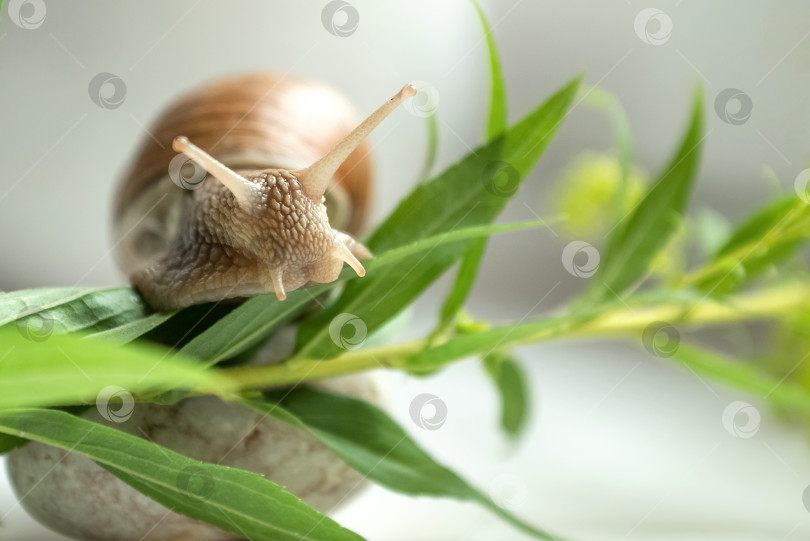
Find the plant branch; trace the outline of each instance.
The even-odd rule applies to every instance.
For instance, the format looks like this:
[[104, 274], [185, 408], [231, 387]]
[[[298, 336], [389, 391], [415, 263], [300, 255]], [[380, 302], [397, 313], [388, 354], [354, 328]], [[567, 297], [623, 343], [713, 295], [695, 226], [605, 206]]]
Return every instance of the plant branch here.
[[[542, 342], [562, 338], [577, 338], [597, 336], [638, 336], [649, 324], [658, 321], [689, 327], [779, 318], [794, 310], [805, 307], [810, 296], [810, 284], [794, 284], [794, 285], [764, 288], [752, 293], [731, 297], [723, 301], [708, 298], [694, 302], [684, 301], [673, 301], [648, 305], [631, 302], [617, 308], [612, 304], [602, 313], [580, 324], [571, 325], [571, 317], [553, 317], [557, 322], [537, 332], [514, 341], [511, 345]], [[293, 384], [309, 380], [339, 376], [379, 368], [407, 369], [410, 355], [418, 354], [427, 344], [427, 338], [414, 341], [350, 351], [330, 360], [293, 360], [274, 365], [241, 367], [224, 370], [223, 374], [239, 389], [251, 389]]]

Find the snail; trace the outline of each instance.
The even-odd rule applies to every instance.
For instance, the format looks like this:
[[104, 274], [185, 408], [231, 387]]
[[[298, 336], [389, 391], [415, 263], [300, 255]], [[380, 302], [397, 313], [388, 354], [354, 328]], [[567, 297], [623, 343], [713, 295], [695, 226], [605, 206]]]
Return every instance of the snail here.
[[[345, 136], [345, 128], [353, 116], [346, 103], [326, 86], [295, 79], [262, 74], [230, 79], [190, 95], [169, 110], [152, 130], [154, 139], [147, 141], [119, 190], [115, 206], [114, 233], [118, 262], [150, 306], [159, 310], [172, 310], [203, 302], [274, 292], [280, 301], [286, 299], [286, 292], [314, 283], [334, 282], [345, 261], [361, 276], [366, 273], [360, 260], [372, 255], [341, 226], [355, 232], [366, 215], [370, 180], [364, 138], [401, 103], [417, 91], [409, 84]], [[176, 188], [185, 179], [176, 159], [170, 160], [172, 150], [186, 154], [203, 172], [187, 191]], [[328, 217], [326, 198], [331, 195], [337, 230]], [[301, 165], [318, 155], [312, 165]]]
[[[118, 190], [113, 210], [116, 260], [151, 307], [167, 311], [206, 301], [217, 301], [273, 291], [280, 301], [288, 292], [314, 282], [333, 281], [346, 261], [362, 277], [362, 261], [370, 252], [351, 236], [361, 229], [368, 211], [372, 183], [369, 150], [364, 138], [398, 105], [417, 91], [409, 84], [359, 125], [353, 108], [338, 92], [323, 84], [289, 76], [261, 73], [233, 77], [205, 85], [174, 104], [155, 123]], [[364, 479], [312, 435], [277, 419], [260, 417], [240, 406], [209, 396], [190, 397], [172, 405], [136, 404], [130, 418], [120, 423], [93, 407], [81, 416], [148, 439], [195, 459], [224, 464], [260, 473], [323, 512], [332, 510], [360, 487]], [[38, 443], [31, 443], [11, 451], [6, 462], [12, 484], [27, 511], [52, 529], [82, 540], [229, 541], [240, 537], [172, 511], [141, 494], [91, 460]], [[384, 401], [373, 374], [356, 374], [307, 384], [383, 405]], [[289, 326], [278, 333], [249, 360], [253, 364], [279, 362], [289, 357], [295, 345], [295, 327]]]

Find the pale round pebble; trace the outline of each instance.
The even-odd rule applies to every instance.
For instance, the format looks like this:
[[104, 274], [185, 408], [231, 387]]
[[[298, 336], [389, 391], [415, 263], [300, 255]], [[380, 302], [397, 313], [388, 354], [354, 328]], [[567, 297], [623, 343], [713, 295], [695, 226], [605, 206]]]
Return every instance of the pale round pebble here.
[[[321, 443], [301, 430], [273, 417], [262, 417], [242, 406], [206, 396], [185, 399], [174, 405], [136, 404], [132, 415], [126, 422], [118, 423], [104, 419], [96, 408], [89, 409], [82, 417], [147, 439], [192, 458], [254, 471], [279, 484], [318, 510], [327, 513], [342, 502], [363, 483], [363, 478]], [[222, 541], [241, 538], [210, 525], [173, 512], [135, 490], [87, 458], [36, 442], [32, 442], [8, 454], [7, 466], [10, 479], [22, 506], [39, 521], [54, 530], [81, 540], [94, 541]], [[380, 404], [380, 398], [374, 378], [366, 373], [317, 382], [314, 386], [359, 397]]]

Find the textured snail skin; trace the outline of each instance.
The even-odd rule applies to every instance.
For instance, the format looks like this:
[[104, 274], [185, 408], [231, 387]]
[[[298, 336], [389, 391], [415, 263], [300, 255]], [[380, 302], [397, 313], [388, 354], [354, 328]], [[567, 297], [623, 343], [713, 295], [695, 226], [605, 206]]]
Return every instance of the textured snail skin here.
[[[297, 428], [271, 417], [263, 418], [237, 404], [223, 402], [215, 397], [194, 397], [170, 406], [137, 403], [131, 418], [122, 424], [108, 421], [94, 408], [86, 412], [83, 417], [149, 440], [196, 459], [240, 468], [260, 473], [322, 512], [328, 512], [343, 502], [363, 484], [363, 477], [347, 465], [316, 439]], [[58, 532], [83, 541], [228, 541], [242, 538], [201, 521], [175, 513], [129, 486], [88, 458], [39, 443], [32, 442], [11, 452], [7, 464], [11, 483], [23, 507], [41, 523]], [[332, 379], [318, 385], [323, 388], [379, 402], [376, 386], [366, 375]], [[209, 479], [191, 470], [183, 479], [164, 479], [200, 497], [205, 497]]]
[[[219, 182], [207, 182], [195, 192], [185, 210], [179, 229], [170, 246], [156, 262], [134, 273], [130, 279], [153, 308], [167, 310], [224, 298], [247, 296], [276, 290], [281, 283], [287, 292], [311, 283], [324, 283], [334, 281], [340, 273], [344, 260], [339, 254], [341, 249], [347, 249], [358, 259], [370, 257], [368, 250], [349, 236], [331, 228], [322, 196], [315, 202], [307, 196], [297, 178], [287, 170], [237, 171], [255, 186], [256, 201], [248, 208], [239, 205], [231, 192]], [[273, 273], [278, 274], [274, 285]]]

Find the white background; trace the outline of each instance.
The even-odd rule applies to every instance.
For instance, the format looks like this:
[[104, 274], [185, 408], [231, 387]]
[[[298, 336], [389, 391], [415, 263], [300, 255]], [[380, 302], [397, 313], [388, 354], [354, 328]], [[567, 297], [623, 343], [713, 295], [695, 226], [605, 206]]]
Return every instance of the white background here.
[[[214, 77], [247, 70], [276, 69], [328, 81], [347, 94], [361, 112], [371, 111], [408, 80], [428, 81], [439, 91], [440, 138], [438, 171], [481, 143], [488, 94], [486, 57], [476, 16], [467, 1], [353, 2], [361, 18], [357, 31], [345, 39], [330, 35], [320, 23], [324, 2], [236, 1], [45, 2], [48, 12], [41, 27], [25, 31], [10, 22], [5, 5], [0, 25], [0, 120], [4, 134], [0, 152], [0, 289], [124, 283], [109, 254], [108, 223], [113, 186], [149, 124], [171, 98]], [[810, 481], [810, 467], [804, 433], [781, 424], [758, 399], [707, 383], [627, 343], [588, 342], [530, 347], [520, 351], [535, 394], [531, 428], [516, 448], [506, 445], [497, 431], [496, 400], [475, 362], [457, 364], [434, 378], [419, 380], [388, 374], [394, 414], [425, 447], [485, 490], [503, 476], [518, 480], [527, 495], [516, 511], [531, 521], [576, 539], [807, 539], [810, 523], [801, 495]], [[810, 9], [804, 2], [677, 1], [655, 3], [674, 21], [670, 39], [659, 47], [646, 44], [634, 33], [633, 20], [647, 2], [590, 0], [536, 2], [484, 2], [501, 52], [513, 122], [570, 78], [584, 71], [585, 81], [614, 91], [627, 109], [633, 129], [638, 163], [653, 172], [662, 167], [683, 129], [692, 88], [702, 82], [706, 92], [708, 137], [694, 208], [709, 206], [734, 219], [749, 211], [778, 189], [762, 172], [769, 166], [789, 191], [798, 172], [807, 166]], [[470, 305], [473, 314], [498, 320], [536, 317], [563, 302], [583, 283], [563, 270], [559, 256], [565, 241], [549, 230], [501, 237], [492, 241]], [[493, 516], [470, 505], [424, 498], [410, 499], [373, 488], [336, 514], [337, 519], [373, 540], [523, 538]], [[546, 211], [549, 187], [561, 168], [581, 150], [610, 148], [610, 128], [602, 116], [577, 106], [503, 219], [522, 220]], [[378, 222], [413, 185], [425, 150], [425, 121], [400, 110], [373, 134], [380, 185], [373, 219]], [[26, 518], [0, 479], [0, 539], [53, 539]], [[762, 414], [761, 430], [751, 439], [734, 438], [722, 428], [721, 413], [729, 403], [741, 399], [755, 404]], [[408, 416], [409, 402], [422, 391], [438, 395], [448, 404], [449, 418], [439, 431], [425, 431], [413, 425]], [[727, 125], [714, 114], [713, 97], [728, 86], [744, 90], [755, 104], [751, 118], [742, 126]], [[127, 83], [126, 100], [117, 110], [100, 109], [89, 98], [87, 84], [99, 72], [113, 72]], [[418, 307], [418, 321], [429, 321], [448, 282], [441, 281]]]

